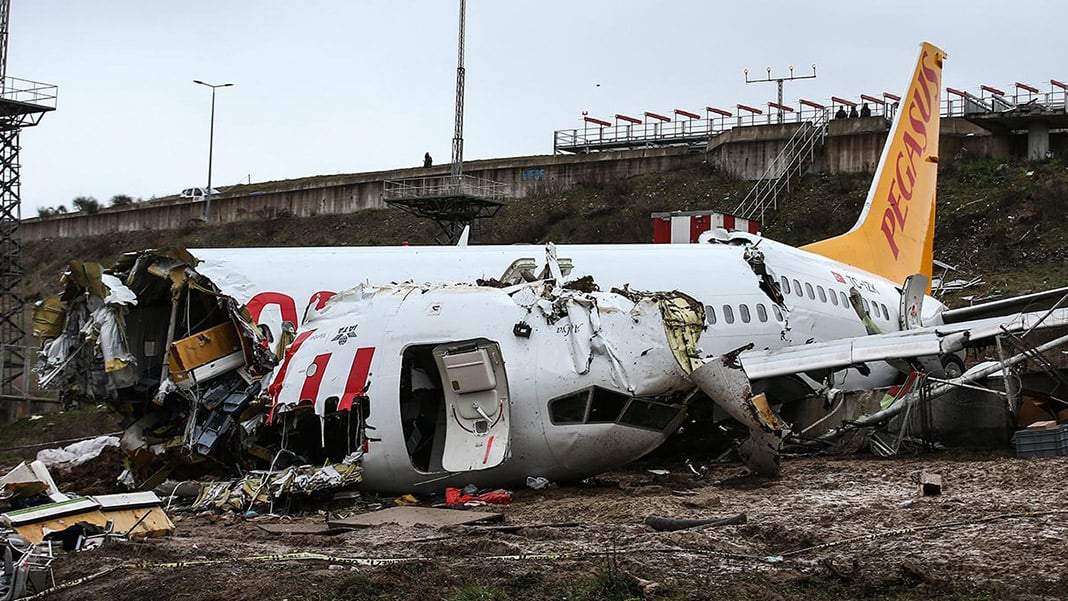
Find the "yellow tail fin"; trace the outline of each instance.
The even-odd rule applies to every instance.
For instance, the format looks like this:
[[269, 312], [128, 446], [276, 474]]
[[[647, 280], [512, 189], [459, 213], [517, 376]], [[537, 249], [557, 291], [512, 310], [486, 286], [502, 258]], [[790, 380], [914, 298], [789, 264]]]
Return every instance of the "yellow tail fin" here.
[[940, 128], [940, 91], [944, 51], [928, 43], [923, 43], [912, 79], [892, 126], [862, 212], [856, 224], [847, 233], [807, 245], [803, 249], [857, 267], [899, 283], [913, 273], [922, 273], [931, 278], [932, 270], [939, 132]]

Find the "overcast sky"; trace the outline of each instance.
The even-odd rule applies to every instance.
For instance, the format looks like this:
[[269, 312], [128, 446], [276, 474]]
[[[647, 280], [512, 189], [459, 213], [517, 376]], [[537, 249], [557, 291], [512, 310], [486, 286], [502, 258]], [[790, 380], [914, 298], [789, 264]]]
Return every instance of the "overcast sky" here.
[[[182, 0], [11, 0], [8, 75], [59, 85], [58, 109], [22, 135], [22, 215], [35, 217], [37, 207], [64, 204], [82, 194], [107, 202], [113, 195], [164, 196], [206, 182], [211, 91], [191, 80], [236, 84], [217, 93], [213, 184], [220, 185], [417, 166], [428, 150], [439, 164], [448, 162], [453, 125], [458, 0]], [[672, 0], [468, 0], [465, 159], [551, 154], [553, 130], [581, 126], [581, 111], [607, 119], [616, 113], [670, 112], [677, 107], [703, 113], [704, 106], [764, 105], [775, 97], [774, 85], [744, 85], [743, 67], [763, 76], [768, 65], [776, 76], [792, 64], [799, 75], [818, 65], [818, 79], [787, 84], [786, 101], [902, 91], [923, 39], [947, 50], [944, 84], [974, 90], [982, 83], [1010, 89], [1017, 80], [1048, 90], [1050, 78], [1068, 80], [1063, 41], [1068, 5], [1060, 0], [975, 1], [707, 2]]]

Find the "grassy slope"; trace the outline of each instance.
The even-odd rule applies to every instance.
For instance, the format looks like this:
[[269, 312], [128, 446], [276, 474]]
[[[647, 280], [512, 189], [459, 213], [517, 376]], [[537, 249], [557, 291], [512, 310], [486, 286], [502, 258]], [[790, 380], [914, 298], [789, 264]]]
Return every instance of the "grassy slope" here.
[[4, 425], [0, 429], [0, 475], [6, 474], [7, 470], [20, 462], [33, 460], [42, 448], [62, 447], [70, 443], [40, 446], [41, 443], [96, 436], [104, 433], [115, 432], [121, 430], [118, 416], [102, 405], [91, 405], [70, 411], [46, 414], [42, 417], [28, 418]]

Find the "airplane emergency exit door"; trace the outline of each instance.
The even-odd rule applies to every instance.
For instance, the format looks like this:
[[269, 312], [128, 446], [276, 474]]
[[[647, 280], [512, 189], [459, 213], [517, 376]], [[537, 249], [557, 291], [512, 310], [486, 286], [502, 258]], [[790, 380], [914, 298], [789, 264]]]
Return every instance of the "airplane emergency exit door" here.
[[495, 467], [507, 460], [510, 437], [510, 400], [505, 368], [498, 343], [484, 339], [440, 345], [434, 348], [433, 355], [442, 379], [446, 412], [446, 435], [442, 463], [444, 469], [451, 472], [474, 471]]

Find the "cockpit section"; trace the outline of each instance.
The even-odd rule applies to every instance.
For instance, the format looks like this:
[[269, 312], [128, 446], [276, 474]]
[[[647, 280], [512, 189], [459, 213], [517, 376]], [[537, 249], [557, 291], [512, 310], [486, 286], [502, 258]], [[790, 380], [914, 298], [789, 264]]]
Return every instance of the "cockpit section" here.
[[593, 386], [570, 394], [552, 399], [548, 403], [550, 422], [554, 425], [612, 424], [670, 433], [685, 417], [686, 407], [693, 393], [689, 392], [656, 397], [637, 397], [617, 392], [598, 386]]

